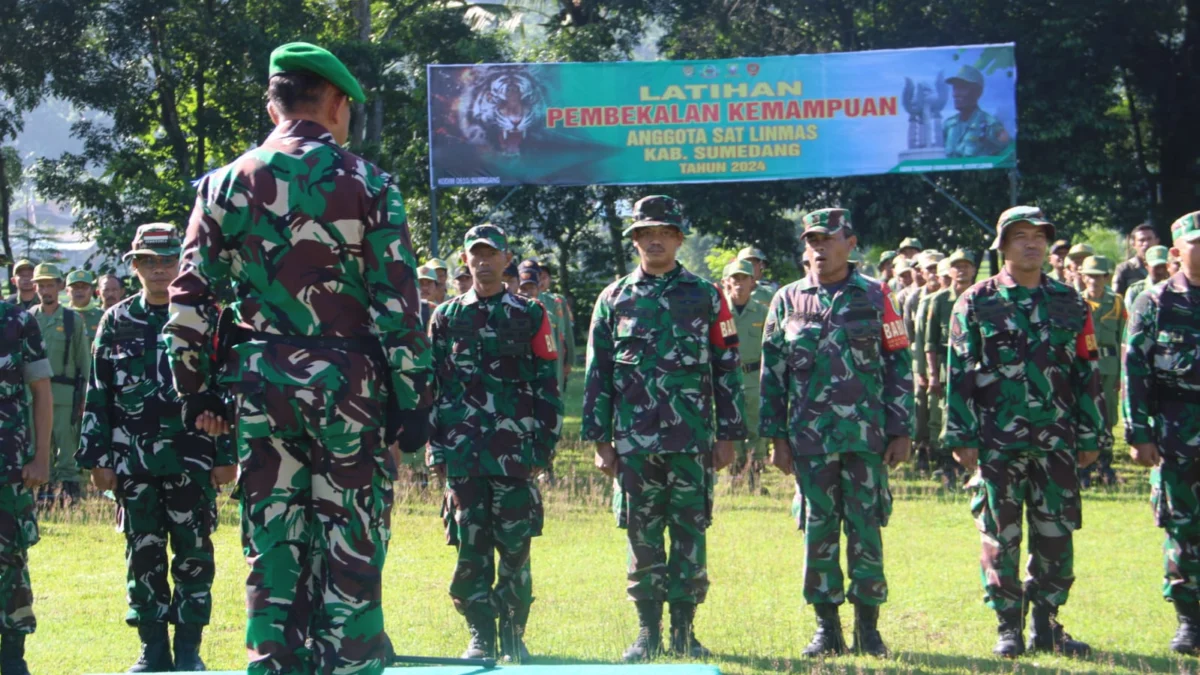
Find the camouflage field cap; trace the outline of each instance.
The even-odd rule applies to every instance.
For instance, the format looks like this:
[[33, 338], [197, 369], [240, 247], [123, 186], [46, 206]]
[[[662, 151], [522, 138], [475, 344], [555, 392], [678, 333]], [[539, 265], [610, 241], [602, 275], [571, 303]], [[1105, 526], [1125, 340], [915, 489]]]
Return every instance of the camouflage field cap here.
[[954, 251], [949, 258], [946, 259], [947, 263], [951, 267], [958, 262], [965, 261], [975, 265], [974, 255], [966, 249], [961, 248]]
[[1065, 248], [1069, 251], [1070, 247], [1070, 244], [1067, 240], [1061, 239], [1054, 242], [1050, 248], [1050, 252], [1053, 253]]
[[445, 262], [439, 258], [434, 257], [426, 261], [425, 266], [433, 270], [448, 270], [449, 268]]
[[802, 239], [810, 234], [818, 234], [831, 235], [841, 232], [845, 227], [853, 231], [850, 211], [842, 208], [825, 208], [807, 213], [802, 219], [803, 228]]
[[655, 195], [642, 198], [635, 203], [633, 216], [634, 222], [623, 230], [623, 236], [628, 236], [636, 230], [642, 228], [663, 226], [674, 227], [684, 234], [688, 234], [688, 229], [684, 222], [681, 205], [674, 198], [663, 195]]
[[1169, 253], [1169, 249], [1163, 245], [1158, 245], [1148, 248], [1145, 256], [1147, 265], [1151, 267], [1155, 266], [1168, 264], [1170, 258]]
[[938, 262], [936, 273], [939, 276], [948, 276], [952, 268], [952, 266], [949, 258], [945, 258]]
[[296, 71], [312, 73], [328, 81], [357, 103], [365, 101], [366, 97], [359, 83], [340, 60], [324, 48], [305, 42], [292, 42], [277, 47], [270, 55], [269, 76]]
[[471, 228], [464, 237], [464, 251], [469, 252], [476, 244], [484, 244], [503, 252], [508, 250], [508, 242], [506, 233], [499, 227], [488, 222]]
[[764, 263], [768, 262], [768, 259], [766, 255], [760, 248], [750, 246], [752, 247], [746, 247], [740, 250], [737, 255], [737, 260], [751, 260], [756, 259]]
[[435, 270], [427, 265], [424, 265], [417, 268], [417, 280], [428, 280], [436, 282], [439, 280]]
[[898, 252], [893, 250], [889, 250], [883, 252], [880, 257], [878, 263], [879, 266], [883, 266], [885, 264], [894, 260], [898, 256]]
[[166, 223], [152, 223], [138, 226], [134, 239], [131, 250], [122, 256], [124, 261], [138, 255], [161, 256], [178, 256], [181, 251], [181, 243], [174, 226]]
[[1076, 261], [1077, 263], [1082, 261], [1085, 258], [1095, 255], [1094, 249], [1091, 245], [1084, 243], [1073, 245], [1068, 253], [1068, 257]]
[[1189, 242], [1195, 241], [1200, 238], [1200, 211], [1196, 211], [1183, 216], [1176, 220], [1171, 226], [1170, 230], [1174, 242], [1178, 242], [1182, 241]]
[[984, 86], [984, 77], [979, 70], [969, 65], [963, 65], [956, 74], [946, 79], [945, 83], [953, 85], [954, 83], [975, 85], [981, 88]]
[[68, 286], [78, 283], [86, 283], [93, 286], [96, 282], [96, 278], [93, 272], [86, 270], [73, 270], [66, 276], [66, 282]]
[[753, 264], [748, 260], [734, 260], [726, 265], [723, 269], [722, 278], [730, 278], [738, 274], [742, 274], [753, 277], [754, 273]]
[[912, 237], [908, 237], [903, 239], [898, 247], [898, 251], [902, 251], [911, 248], [919, 250], [923, 249], [923, 246], [919, 239]]
[[1046, 219], [1040, 208], [1029, 206], [1016, 206], [1005, 210], [998, 218], [996, 229], [996, 236], [991, 247], [994, 250], [999, 250], [1002, 246], [1003, 237], [1006, 229], [1018, 223], [1026, 222], [1046, 230], [1048, 238], [1053, 238], [1055, 231], [1054, 225]]
[[34, 269], [33, 282], [41, 281], [64, 280], [64, 274], [58, 266], [52, 263], [40, 263]]
[[1103, 276], [1112, 274], [1114, 267], [1112, 263], [1106, 256], [1100, 255], [1094, 255], [1088, 257], [1083, 261], [1080, 273], [1084, 275], [1093, 276]]
[[28, 259], [22, 259], [17, 261], [13, 267], [13, 273], [15, 274], [24, 268], [28, 268], [33, 269], [36, 267], [35, 263]]

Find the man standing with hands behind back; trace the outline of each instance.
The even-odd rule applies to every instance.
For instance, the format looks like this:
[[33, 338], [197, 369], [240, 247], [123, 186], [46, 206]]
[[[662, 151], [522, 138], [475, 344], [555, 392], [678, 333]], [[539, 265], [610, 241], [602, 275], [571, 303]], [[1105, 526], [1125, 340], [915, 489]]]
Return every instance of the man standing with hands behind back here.
[[[664, 600], [670, 605], [670, 649], [678, 657], [703, 658], [710, 653], [693, 635], [693, 621], [697, 606], [704, 601], [708, 590], [706, 530], [711, 523], [713, 473], [734, 461], [733, 441], [745, 439], [743, 388], [735, 324], [722, 291], [684, 268], [676, 259], [687, 230], [679, 203], [669, 196], [649, 196], [634, 205], [634, 222], [623, 232], [632, 239], [641, 261], [637, 269], [601, 291], [591, 321], [585, 381], [583, 439], [596, 442], [596, 465], [605, 475], [616, 478], [615, 505], [619, 526], [626, 528], [629, 546], [628, 597], [637, 605], [639, 636], [623, 656], [626, 661], [650, 660], [662, 651], [661, 621]], [[663, 534], [668, 528], [671, 539], [669, 558]]]

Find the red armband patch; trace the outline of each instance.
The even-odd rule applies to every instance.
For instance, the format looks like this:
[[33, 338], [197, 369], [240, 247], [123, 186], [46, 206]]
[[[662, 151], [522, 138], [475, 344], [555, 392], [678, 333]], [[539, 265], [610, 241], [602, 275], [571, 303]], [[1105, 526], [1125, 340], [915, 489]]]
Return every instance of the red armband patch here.
[[1077, 356], [1082, 359], [1094, 361], [1099, 359], [1098, 349], [1091, 312], [1088, 310], [1083, 331], [1077, 336], [1076, 348]]
[[531, 344], [534, 354], [539, 358], [550, 361], [557, 360], [558, 356], [554, 335], [547, 314], [544, 312], [541, 326], [534, 336]]
[[882, 335], [884, 351], [891, 352], [906, 348], [910, 345], [901, 313], [897, 306], [895, 297], [885, 283], [882, 287], [884, 298], [883, 326]]
[[725, 298], [724, 293], [717, 289], [720, 306], [717, 319], [710, 327], [710, 342], [713, 347], [723, 349], [737, 346], [739, 341], [735, 322]]

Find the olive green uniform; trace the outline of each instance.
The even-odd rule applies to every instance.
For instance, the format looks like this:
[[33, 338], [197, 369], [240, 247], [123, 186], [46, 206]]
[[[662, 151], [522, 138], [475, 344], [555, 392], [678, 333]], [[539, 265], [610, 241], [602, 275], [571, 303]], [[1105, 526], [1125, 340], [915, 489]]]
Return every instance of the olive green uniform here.
[[90, 374], [91, 356], [85, 321], [76, 313], [60, 305], [52, 314], [46, 314], [39, 303], [30, 313], [38, 323], [52, 369], [53, 423], [51, 440], [50, 482], [80, 482], [81, 476], [74, 455], [79, 445], [81, 406]]

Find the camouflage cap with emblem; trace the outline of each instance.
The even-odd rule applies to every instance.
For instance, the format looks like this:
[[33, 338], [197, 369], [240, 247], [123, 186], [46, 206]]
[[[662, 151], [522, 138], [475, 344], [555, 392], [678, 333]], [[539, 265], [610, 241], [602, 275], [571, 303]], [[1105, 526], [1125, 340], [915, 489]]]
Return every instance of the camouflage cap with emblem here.
[[1008, 228], [1023, 222], [1042, 228], [1046, 231], [1047, 239], [1053, 239], [1055, 232], [1055, 226], [1046, 219], [1040, 208], [1029, 206], [1014, 206], [1002, 212], [997, 221], [996, 234], [991, 249], [996, 250], [1001, 250], [1004, 234]]
[[427, 265], [423, 265], [417, 268], [417, 280], [429, 280], [435, 282], [439, 280], [435, 269], [432, 268]]
[[903, 251], [911, 248], [919, 251], [924, 248], [920, 240], [914, 237], [905, 237], [900, 243], [897, 250], [902, 252]]
[[425, 266], [433, 270], [448, 270], [449, 268], [445, 262], [439, 258], [434, 257], [425, 262]]
[[674, 227], [686, 236], [689, 232], [684, 220], [681, 207], [677, 200], [671, 197], [663, 195], [653, 195], [642, 198], [635, 203], [633, 215], [634, 222], [624, 229], [623, 236], [628, 236], [638, 229], [650, 227]]
[[949, 266], [952, 266], [958, 262], [966, 261], [975, 266], [975, 263], [974, 255], [966, 249], [961, 248], [956, 250], [946, 259]]
[[802, 223], [804, 228], [800, 238], [806, 238], [811, 234], [833, 235], [843, 231], [848, 236], [854, 236], [854, 231], [849, 210], [841, 208], [827, 208], [809, 212], [803, 216]]
[[88, 270], [77, 269], [70, 272], [66, 278], [66, 284], [69, 286], [79, 283], [85, 283], [91, 285], [95, 285], [96, 279], [95, 274]]
[[1080, 269], [1080, 273], [1087, 276], [1106, 276], [1112, 274], [1114, 267], [1112, 263], [1106, 256], [1100, 255], [1095, 255], [1085, 258]]
[[766, 255], [760, 248], [749, 246], [740, 250], [735, 258], [738, 260], [758, 260], [765, 264], [769, 261]]
[[878, 266], [881, 267], [886, 264], [894, 260], [898, 256], [898, 252], [894, 250], [887, 250], [881, 254], [878, 262]]
[[723, 269], [722, 279], [730, 278], [736, 275], [741, 274], [753, 277], [754, 273], [753, 264], [747, 259], [730, 261]]
[[1156, 245], [1147, 249], [1145, 256], [1147, 266], [1152, 267], [1159, 265], [1167, 265], [1170, 259], [1169, 248], [1163, 245]]
[[269, 69], [269, 77], [292, 72], [308, 72], [323, 78], [356, 102], [364, 102], [366, 97], [359, 83], [341, 61], [326, 49], [306, 42], [291, 42], [278, 47], [270, 54]]
[[1067, 256], [1077, 263], [1081, 262], [1086, 258], [1095, 254], [1094, 248], [1090, 245], [1085, 243], [1082, 243], [1072, 246]]
[[181, 249], [181, 243], [174, 226], [166, 223], [152, 223], [138, 226], [130, 251], [123, 255], [122, 259], [127, 260], [135, 256], [143, 255], [152, 256], [179, 256]]
[[540, 274], [543, 269], [540, 264], [536, 259], [525, 259], [518, 264], [518, 270], [532, 270], [537, 273]]
[[49, 281], [56, 280], [61, 281], [65, 279], [65, 276], [60, 268], [56, 264], [50, 263], [41, 263], [34, 268], [33, 279], [34, 282], [43, 281]]
[[1200, 238], [1200, 211], [1196, 211], [1185, 215], [1176, 220], [1170, 227], [1173, 243], [1184, 242], [1193, 242]]
[[507, 236], [503, 229], [490, 223], [486, 223], [470, 228], [464, 237], [464, 251], [468, 252], [476, 245], [483, 244], [504, 252], [509, 250]]
[[531, 284], [537, 285], [540, 280], [540, 268], [536, 266], [525, 266], [523, 265], [518, 268], [518, 276], [520, 285]]

